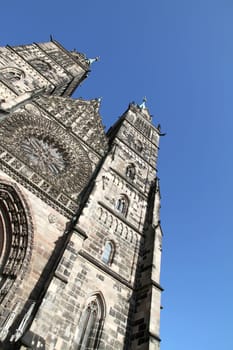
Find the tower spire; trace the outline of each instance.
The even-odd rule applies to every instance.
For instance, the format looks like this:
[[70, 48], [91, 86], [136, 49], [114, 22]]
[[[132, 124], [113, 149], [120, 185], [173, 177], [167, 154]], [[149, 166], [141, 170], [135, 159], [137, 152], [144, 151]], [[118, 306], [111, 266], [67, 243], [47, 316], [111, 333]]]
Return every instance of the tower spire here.
[[141, 109], [145, 109], [146, 108], [146, 104], [147, 100], [146, 96], [144, 96], [142, 102], [139, 106]]

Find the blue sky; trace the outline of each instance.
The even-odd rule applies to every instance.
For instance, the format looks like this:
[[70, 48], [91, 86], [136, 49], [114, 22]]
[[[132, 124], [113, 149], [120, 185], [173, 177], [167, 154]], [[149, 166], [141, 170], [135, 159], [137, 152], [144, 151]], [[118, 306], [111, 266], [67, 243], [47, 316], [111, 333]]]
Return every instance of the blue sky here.
[[75, 95], [85, 98], [103, 97], [101, 111], [104, 123], [108, 127], [123, 113], [131, 100], [140, 103], [145, 94], [148, 100], [148, 106], [156, 124], [160, 123], [167, 134], [161, 141], [158, 167], [161, 186], [162, 204], [161, 218], [164, 234], [161, 283], [165, 289], [162, 301], [164, 308], [161, 315], [161, 350], [206, 350], [233, 349], [232, 319], [233, 315], [233, 286], [232, 273], [233, 267], [232, 238], [233, 224], [232, 206], [233, 190], [232, 182], [233, 174], [232, 140], [233, 124], [233, 0], [118, 0], [80, 1], [76, 0], [58, 1], [22, 1], [5, 1], [1, 4], [0, 45], [14, 45], [48, 41], [50, 33], [68, 49], [75, 48], [91, 57], [100, 56], [101, 60], [93, 65], [92, 72]]

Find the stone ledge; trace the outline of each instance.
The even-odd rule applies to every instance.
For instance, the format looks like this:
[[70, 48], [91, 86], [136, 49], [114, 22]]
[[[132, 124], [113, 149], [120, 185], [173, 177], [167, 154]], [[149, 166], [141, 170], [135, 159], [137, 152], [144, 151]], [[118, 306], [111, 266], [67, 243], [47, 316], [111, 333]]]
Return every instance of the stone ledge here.
[[125, 279], [115, 272], [110, 269], [109, 267], [104, 265], [90, 255], [86, 252], [81, 250], [79, 253], [79, 255], [86, 259], [91, 263], [106, 273], [112, 277], [116, 280], [132, 290], [133, 290], [133, 286]]

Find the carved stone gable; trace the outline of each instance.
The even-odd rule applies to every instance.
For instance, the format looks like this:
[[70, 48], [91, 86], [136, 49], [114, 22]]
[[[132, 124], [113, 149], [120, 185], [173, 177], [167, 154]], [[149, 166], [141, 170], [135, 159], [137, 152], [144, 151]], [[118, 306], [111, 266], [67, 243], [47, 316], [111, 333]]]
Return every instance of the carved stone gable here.
[[107, 146], [108, 144], [104, 129], [99, 112], [99, 101], [95, 99], [88, 101], [80, 99], [74, 100], [70, 98], [66, 98], [54, 96], [41, 96], [37, 102], [44, 108], [48, 111], [62, 123], [71, 130], [76, 135], [86, 143], [94, 150], [103, 155], [104, 155], [107, 150]]

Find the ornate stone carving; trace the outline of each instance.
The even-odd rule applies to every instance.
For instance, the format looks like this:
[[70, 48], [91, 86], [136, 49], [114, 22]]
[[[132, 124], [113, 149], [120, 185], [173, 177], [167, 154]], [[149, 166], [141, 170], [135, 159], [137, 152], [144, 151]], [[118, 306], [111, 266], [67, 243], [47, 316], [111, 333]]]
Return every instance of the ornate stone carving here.
[[53, 175], [57, 175], [63, 172], [66, 166], [66, 162], [63, 156], [63, 154], [59, 149], [59, 147], [55, 144], [48, 137], [46, 138], [30, 135], [21, 142], [21, 147], [28, 158], [30, 165], [38, 167], [41, 169], [42, 173], [48, 172]]
[[0, 89], [1, 93], [0, 102], [3, 101], [7, 100], [9, 98], [13, 98], [17, 95], [15, 93], [10, 90], [7, 86], [0, 81]]
[[85, 185], [91, 174], [91, 164], [86, 152], [79, 142], [72, 137], [64, 128], [46, 118], [35, 117], [24, 113], [18, 113], [6, 119], [1, 123], [0, 136], [0, 143], [7, 149], [26, 164], [37, 173], [45, 177], [48, 182], [52, 184], [56, 188], [68, 194], [78, 194]]
[[8, 82], [14, 83], [20, 80], [25, 77], [25, 76], [24, 72], [20, 69], [13, 67], [7, 67], [0, 70], [0, 77], [1, 77], [5, 80], [10, 81]]
[[48, 216], [48, 220], [50, 224], [54, 224], [59, 231], [63, 231], [64, 229], [64, 223], [63, 225], [55, 214], [50, 213]]
[[54, 96], [42, 96], [37, 102], [46, 109], [71, 131], [88, 144], [94, 150], [102, 155], [106, 152], [108, 143], [99, 113], [99, 100], [92, 100], [88, 101], [82, 100], [76, 100]]
[[40, 109], [33, 104], [32, 103], [28, 103], [24, 105], [24, 108], [28, 113], [33, 114], [33, 115], [38, 117], [42, 115]]
[[[6, 302], [14, 295], [15, 289], [23, 278], [30, 260], [32, 250], [33, 238], [33, 230], [31, 216], [25, 201], [16, 185], [3, 181], [5, 182], [0, 181], [0, 227], [1, 234], [0, 241], [0, 300]], [[5, 301], [6, 294], [7, 296]]]

